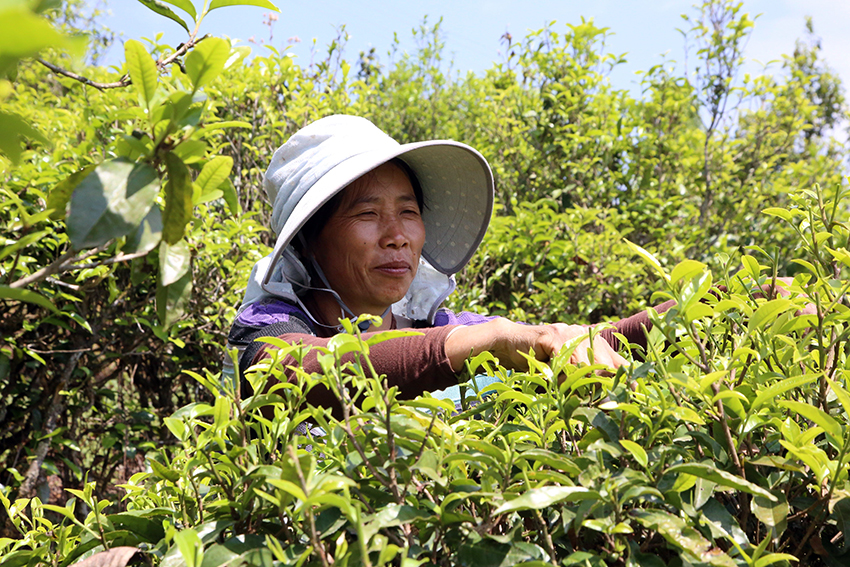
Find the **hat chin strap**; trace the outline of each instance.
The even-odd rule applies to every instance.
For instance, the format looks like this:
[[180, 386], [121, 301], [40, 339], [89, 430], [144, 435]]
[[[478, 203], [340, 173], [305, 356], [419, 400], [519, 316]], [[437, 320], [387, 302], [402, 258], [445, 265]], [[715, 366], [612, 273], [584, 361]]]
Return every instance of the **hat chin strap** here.
[[[360, 331], [365, 333], [373, 323], [368, 320], [356, 323], [358, 317], [344, 302], [335, 290], [332, 289], [329, 282], [320, 266], [311, 253], [309, 258], [312, 266], [326, 288], [309, 288], [315, 291], [323, 291], [331, 294], [339, 305], [344, 315], [348, 317], [352, 324], [356, 324]], [[326, 328], [336, 328], [339, 332], [343, 330], [342, 326], [330, 326], [319, 323], [314, 318], [314, 322]], [[382, 320], [391, 312], [392, 304], [381, 315]]]
[[[342, 310], [342, 315], [348, 318], [352, 324], [355, 324], [361, 332], [366, 332], [372, 324], [370, 320], [356, 323], [358, 317], [344, 302], [335, 290], [332, 289], [323, 271], [311, 253], [309, 257], [311, 264], [316, 273], [325, 287], [313, 287], [302, 282], [291, 281], [285, 271], [281, 271], [283, 278], [293, 286], [293, 292], [296, 286], [304, 290], [325, 292], [332, 295]], [[344, 328], [340, 325], [328, 325], [321, 322], [312, 314], [310, 310], [302, 301], [298, 293], [293, 293], [293, 298], [313, 323], [321, 327], [329, 329], [333, 329], [339, 332], [343, 332]], [[391, 313], [392, 305], [390, 305], [381, 316], [382, 320]], [[306, 242], [300, 233], [296, 236], [301, 240], [302, 245], [306, 250]]]

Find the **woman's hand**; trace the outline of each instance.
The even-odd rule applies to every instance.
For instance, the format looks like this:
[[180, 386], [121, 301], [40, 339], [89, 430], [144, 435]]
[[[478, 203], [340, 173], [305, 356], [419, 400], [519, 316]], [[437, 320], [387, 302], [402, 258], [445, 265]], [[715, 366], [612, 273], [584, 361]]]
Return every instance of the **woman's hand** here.
[[[547, 361], [554, 357], [564, 345], [577, 337], [590, 334], [588, 328], [576, 325], [559, 324], [545, 325], [523, 325], [501, 318], [483, 324], [456, 328], [447, 336], [445, 350], [454, 371], [460, 371], [466, 359], [485, 351], [491, 351], [505, 367], [524, 371], [528, 366], [526, 358], [521, 353], [533, 352], [538, 360]], [[572, 364], [602, 364], [615, 369], [627, 363], [604, 339], [597, 335], [593, 339], [592, 346], [589, 338], [584, 338], [575, 349], [570, 358]]]

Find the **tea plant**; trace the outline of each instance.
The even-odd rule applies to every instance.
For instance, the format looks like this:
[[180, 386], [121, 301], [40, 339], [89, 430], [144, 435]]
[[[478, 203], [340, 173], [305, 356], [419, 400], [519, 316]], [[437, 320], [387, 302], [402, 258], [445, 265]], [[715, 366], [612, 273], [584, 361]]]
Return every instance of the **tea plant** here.
[[[243, 397], [215, 373], [189, 373], [215, 400], [186, 405], [164, 421], [176, 444], [147, 453], [147, 470], [131, 477], [122, 505], [95, 496], [90, 485], [62, 507], [30, 499], [2, 502], [23, 538], [5, 541], [8, 566], [47, 561], [66, 566], [96, 551], [130, 545], [157, 565], [508, 565], [785, 565], [795, 561], [811, 565], [843, 565], [850, 504], [848, 477], [850, 435], [845, 292], [850, 284], [841, 274], [850, 259], [846, 246], [850, 232], [837, 214], [842, 210], [817, 188], [794, 195], [795, 208], [766, 210], [800, 230], [803, 271], [792, 280], [775, 282], [777, 257], [744, 255], [736, 269], [728, 258], [720, 289], [704, 264], [686, 260], [667, 273], [648, 252], [633, 247], [667, 284], [662, 296], [675, 298], [677, 306], [653, 320], [646, 353], [635, 353], [635, 363], [611, 376], [600, 367], [570, 365], [568, 347], [548, 364], [529, 359], [529, 372], [508, 372], [487, 352], [468, 362], [467, 372], [501, 378], [460, 408], [430, 395], [403, 401], [368, 364], [368, 347], [405, 331], [389, 332], [364, 341], [353, 327], [317, 352], [323, 373], [310, 375], [296, 366], [293, 381], [283, 378], [283, 358], [303, 359], [305, 349], [269, 337], [277, 353], [246, 372], [254, 394]], [[304, 403], [309, 390], [328, 387], [340, 402], [341, 416]]]

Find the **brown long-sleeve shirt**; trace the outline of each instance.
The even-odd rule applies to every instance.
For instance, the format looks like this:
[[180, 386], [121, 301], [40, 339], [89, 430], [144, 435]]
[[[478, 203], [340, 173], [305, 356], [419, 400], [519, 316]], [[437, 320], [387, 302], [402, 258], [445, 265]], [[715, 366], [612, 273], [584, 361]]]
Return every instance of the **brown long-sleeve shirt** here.
[[[436, 326], [414, 329], [418, 334], [411, 336], [393, 338], [370, 347], [370, 361], [378, 373], [385, 376], [389, 386], [398, 386], [402, 399], [410, 399], [425, 392], [444, 389], [457, 383], [457, 375], [452, 369], [445, 351], [445, 344], [448, 334], [460, 324], [473, 325], [485, 322], [494, 318], [463, 313], [459, 315], [444, 311], [435, 321]], [[273, 355], [268, 344], [248, 342], [260, 336], [276, 336], [289, 343], [298, 343], [312, 347], [326, 347], [331, 336], [316, 336], [317, 334], [332, 335], [333, 333], [311, 324], [296, 307], [277, 303], [259, 305], [253, 312], [240, 314], [231, 333], [231, 343], [238, 344], [239, 339], [248, 347], [240, 360], [242, 368], [246, 368], [260, 360]], [[646, 347], [645, 329], [651, 326], [646, 311], [613, 323], [613, 328], [602, 330], [600, 335], [614, 347], [621, 346], [614, 333], [621, 333], [630, 343]], [[338, 409], [336, 398], [325, 387], [315, 387], [307, 397], [311, 404]], [[315, 352], [302, 359], [301, 366], [308, 373], [321, 372]], [[658, 312], [664, 312], [675, 304], [672, 300], [655, 307]], [[292, 367], [297, 363], [293, 357], [289, 356], [282, 361], [285, 366]], [[241, 327], [243, 336], [233, 336]], [[349, 354], [343, 359], [352, 360], [355, 355]], [[296, 372], [292, 371], [287, 373], [293, 380]], [[368, 338], [375, 333], [365, 333], [363, 337]]]

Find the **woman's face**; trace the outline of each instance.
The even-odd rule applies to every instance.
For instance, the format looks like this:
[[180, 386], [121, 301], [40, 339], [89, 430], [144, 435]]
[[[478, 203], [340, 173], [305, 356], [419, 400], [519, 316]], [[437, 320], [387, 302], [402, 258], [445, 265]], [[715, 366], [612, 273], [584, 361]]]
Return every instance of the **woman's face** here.
[[406, 174], [395, 164], [386, 163], [357, 179], [343, 190], [339, 206], [320, 231], [314, 242], [308, 243], [310, 250], [326, 275], [332, 289], [338, 293], [345, 304], [356, 314], [368, 313], [381, 316], [390, 305], [404, 297], [416, 273], [422, 248], [425, 240], [425, 230], [420, 211], [411, 183]]

